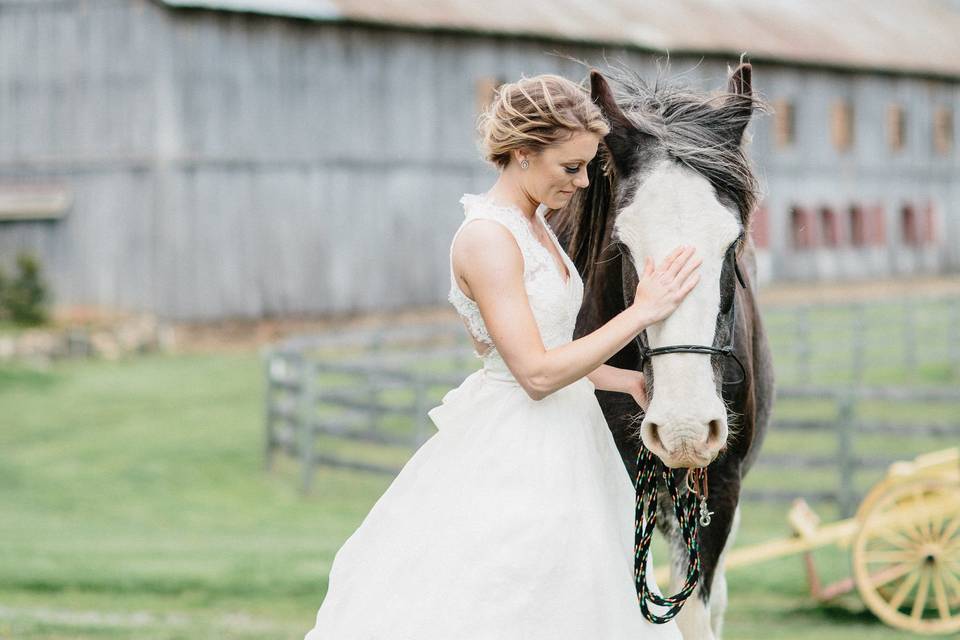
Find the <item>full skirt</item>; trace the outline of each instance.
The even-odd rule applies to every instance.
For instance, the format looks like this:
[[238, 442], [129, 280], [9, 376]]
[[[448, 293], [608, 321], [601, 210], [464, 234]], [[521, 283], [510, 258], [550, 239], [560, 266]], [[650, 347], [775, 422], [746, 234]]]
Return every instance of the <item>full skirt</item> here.
[[[659, 625], [648, 622], [640, 611], [634, 583], [634, 490], [594, 393], [594, 386], [586, 377], [534, 402], [507, 372], [480, 369], [444, 396], [442, 404], [428, 413], [439, 430], [415, 452], [357, 529], [336, 553], [329, 576], [328, 591], [306, 640], [633, 640], [682, 638], [674, 621]], [[648, 579], [653, 578], [652, 558], [648, 558]]]

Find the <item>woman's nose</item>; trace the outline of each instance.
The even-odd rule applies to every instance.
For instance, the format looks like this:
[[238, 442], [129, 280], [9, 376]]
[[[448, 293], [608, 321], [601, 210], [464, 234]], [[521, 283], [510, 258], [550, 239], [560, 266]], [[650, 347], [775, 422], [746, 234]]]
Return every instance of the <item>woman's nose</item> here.
[[589, 179], [585, 167], [581, 167], [574, 180], [574, 185], [580, 188], [586, 188], [589, 184]]

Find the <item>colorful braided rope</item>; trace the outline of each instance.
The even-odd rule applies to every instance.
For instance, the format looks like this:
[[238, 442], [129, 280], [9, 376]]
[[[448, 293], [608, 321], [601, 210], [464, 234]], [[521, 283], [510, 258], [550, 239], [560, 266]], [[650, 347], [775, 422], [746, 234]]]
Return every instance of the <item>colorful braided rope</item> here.
[[[680, 499], [671, 472], [653, 453], [641, 445], [637, 460], [635, 540], [635, 579], [639, 604], [645, 618], [654, 624], [663, 624], [674, 618], [696, 586], [700, 577], [699, 524], [696, 514], [698, 496], [690, 490]], [[660, 596], [649, 588], [646, 575], [647, 559], [654, 530], [657, 504], [657, 471], [666, 484], [674, 505], [674, 511], [680, 526], [684, 542], [689, 553], [686, 582], [678, 593], [669, 597]], [[660, 616], [650, 611], [649, 603], [670, 608]], [[641, 519], [646, 504], [646, 520]]]

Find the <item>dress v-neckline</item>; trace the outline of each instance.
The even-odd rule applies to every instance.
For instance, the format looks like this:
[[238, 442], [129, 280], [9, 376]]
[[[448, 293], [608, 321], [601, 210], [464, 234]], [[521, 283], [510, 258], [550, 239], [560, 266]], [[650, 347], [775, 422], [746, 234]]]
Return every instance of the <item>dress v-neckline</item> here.
[[[534, 236], [535, 241], [547, 252], [558, 276], [559, 276], [565, 287], [569, 287], [572, 277], [569, 267], [564, 259], [564, 252], [548, 226], [542, 212], [542, 204], [537, 207], [534, 218], [538, 219], [541, 226], [547, 235], [548, 239], [560, 255], [560, 264], [558, 264], [552, 253]], [[564, 278], [564, 271], [568, 272], [566, 278]]]

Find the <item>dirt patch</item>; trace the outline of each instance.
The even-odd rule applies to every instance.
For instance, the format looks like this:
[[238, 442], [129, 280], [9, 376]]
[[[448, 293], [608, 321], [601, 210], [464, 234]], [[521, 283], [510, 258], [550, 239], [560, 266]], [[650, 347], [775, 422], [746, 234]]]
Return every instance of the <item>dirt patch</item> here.
[[960, 296], [960, 275], [946, 276], [830, 283], [777, 283], [761, 288], [759, 296], [760, 303], [764, 305], [784, 305], [789, 304], [855, 302], [899, 299], [903, 298], [946, 297]]
[[[182, 322], [165, 324], [169, 334], [165, 342], [172, 352], [245, 351], [255, 350], [295, 335], [396, 324], [448, 321], [455, 321], [457, 316], [449, 304], [432, 306], [379, 312], [316, 317], [300, 316], [258, 319], [231, 319], [212, 322]], [[949, 276], [828, 283], [776, 283], [761, 288], [759, 298], [762, 305], [783, 305], [807, 303], [830, 303], [895, 299], [910, 297], [960, 296], [960, 275]], [[89, 324], [109, 324], [119, 318], [86, 308], [61, 311], [58, 322], [83, 321]]]

